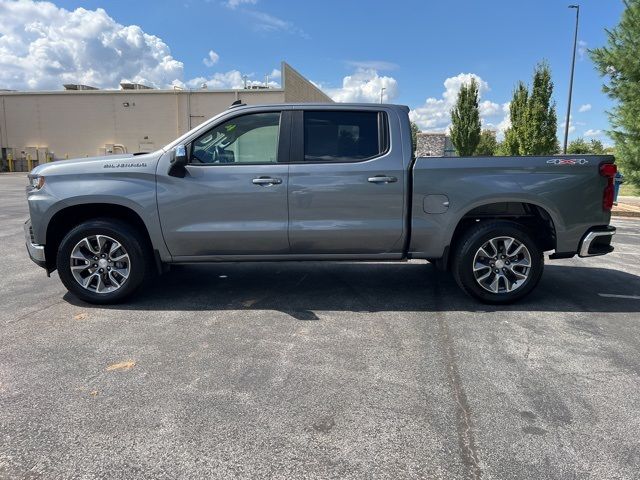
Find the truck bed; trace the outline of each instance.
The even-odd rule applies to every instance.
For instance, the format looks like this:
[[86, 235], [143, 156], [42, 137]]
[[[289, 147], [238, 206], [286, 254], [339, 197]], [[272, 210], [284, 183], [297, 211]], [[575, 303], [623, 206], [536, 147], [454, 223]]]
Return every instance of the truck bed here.
[[600, 164], [614, 162], [613, 156], [579, 155], [566, 156], [490, 157], [420, 157], [415, 160], [411, 173], [412, 184], [411, 237], [409, 250], [414, 257], [431, 258], [440, 258], [451, 241], [456, 227], [465, 216], [482, 215], [486, 210], [498, 215], [510, 216], [524, 205], [535, 206], [553, 222], [556, 238], [555, 253], [569, 255], [577, 252], [580, 240], [591, 226], [608, 225], [611, 213], [602, 209], [603, 193], [608, 181], [599, 174]]

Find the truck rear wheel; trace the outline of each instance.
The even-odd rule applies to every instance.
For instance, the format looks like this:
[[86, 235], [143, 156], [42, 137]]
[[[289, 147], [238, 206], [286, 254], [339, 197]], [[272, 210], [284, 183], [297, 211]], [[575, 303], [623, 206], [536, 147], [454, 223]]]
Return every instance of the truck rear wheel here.
[[480, 223], [469, 228], [457, 244], [452, 261], [452, 269], [456, 282], [465, 293], [485, 303], [496, 304], [505, 304], [515, 302], [530, 293], [540, 280], [544, 265], [543, 252], [522, 225], [507, 221], [497, 221], [493, 222]]
[[138, 231], [126, 223], [110, 219], [97, 219], [80, 224], [71, 230], [62, 240], [57, 253], [57, 268], [62, 282], [69, 291], [82, 300], [96, 304], [107, 304], [119, 302], [135, 291], [143, 281], [148, 263], [144, 254], [144, 243]]

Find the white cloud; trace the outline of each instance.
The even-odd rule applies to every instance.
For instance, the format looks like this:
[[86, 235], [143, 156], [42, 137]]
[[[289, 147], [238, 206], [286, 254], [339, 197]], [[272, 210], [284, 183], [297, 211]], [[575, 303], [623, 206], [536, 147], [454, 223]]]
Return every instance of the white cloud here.
[[[417, 123], [421, 130], [443, 132], [448, 130], [450, 126], [450, 112], [455, 104], [458, 93], [462, 85], [470, 82], [472, 78], [477, 81], [480, 99], [490, 91], [489, 84], [476, 74], [468, 73], [462, 73], [454, 77], [447, 78], [444, 82], [445, 89], [440, 98], [428, 97], [423, 105], [410, 111], [410, 119]], [[479, 105], [480, 115], [483, 123], [483, 127], [497, 130], [501, 132], [508, 127], [508, 103], [502, 105], [488, 100], [480, 100]]]
[[356, 61], [350, 60], [345, 62], [349, 66], [357, 69], [366, 70], [386, 71], [398, 69], [398, 65], [394, 63], [386, 61], [380, 60], [366, 60]]
[[583, 60], [586, 53], [587, 51], [588, 45], [587, 41], [579, 40], [577, 45], [578, 49], [579, 59]]
[[494, 116], [498, 114], [502, 111], [500, 105], [494, 102], [486, 100], [479, 102], [479, 111], [481, 117], [489, 117]]
[[266, 32], [283, 32], [300, 36], [306, 39], [310, 38], [308, 34], [291, 22], [280, 18], [265, 12], [251, 9], [237, 9], [243, 14], [251, 18], [253, 22], [252, 25], [255, 30]]
[[[255, 79], [254, 73], [244, 74], [237, 70], [232, 70], [227, 72], [218, 72], [208, 77], [197, 77], [187, 81], [180, 86], [193, 89], [201, 89], [205, 84], [207, 89], [240, 89], [244, 88], [245, 76], [246, 76], [247, 85], [265, 85], [264, 79], [260, 80]], [[268, 86], [272, 88], [279, 88], [280, 84], [273, 79], [279, 79], [279, 70], [273, 69], [269, 78]]]
[[497, 125], [497, 129], [500, 134], [503, 134], [505, 130], [511, 127], [510, 116], [510, 102], [502, 103], [502, 109], [504, 116], [500, 123]]
[[360, 69], [351, 75], [344, 77], [341, 88], [324, 88], [325, 92], [336, 102], [369, 102], [371, 103], [380, 102], [380, 97], [381, 89], [385, 88], [383, 99], [385, 103], [391, 102], [398, 95], [398, 85], [395, 78], [387, 76], [380, 76], [376, 70], [372, 69]]
[[122, 26], [100, 8], [94, 11], [81, 8], [71, 11], [58, 7], [52, 3], [25, 0], [20, 2], [0, 2], [0, 88], [21, 89], [60, 89], [63, 83], [81, 83], [103, 88], [116, 88], [122, 80], [144, 83], [151, 86], [168, 86], [183, 77], [183, 63], [173, 57], [168, 46], [159, 37], [145, 33], [138, 25]]
[[210, 50], [207, 57], [203, 59], [203, 62], [206, 66], [211, 67], [217, 63], [219, 59], [219, 55], [214, 51]]
[[590, 111], [592, 109], [592, 105], [590, 104], [584, 104], [579, 107], [579, 112], [582, 113]]
[[589, 129], [584, 132], [584, 136], [588, 137], [592, 137], [599, 136], [603, 134], [603, 131], [599, 129]]
[[[0, 69], [0, 88], [17, 89], [61, 89], [64, 83], [80, 83], [102, 88], [118, 88], [121, 81], [137, 82], [159, 88], [176, 86], [200, 89], [203, 83], [209, 88], [229, 89], [244, 88], [243, 73], [237, 70], [213, 73], [209, 76], [184, 80], [184, 64], [173, 57], [168, 46], [160, 38], [146, 33], [136, 25], [124, 26], [118, 23], [102, 9], [92, 11], [81, 8], [71, 11], [58, 7], [52, 3], [27, 0], [20, 2], [8, 2], [0, 0]], [[203, 61], [210, 68], [218, 62], [219, 56], [213, 49]], [[270, 75], [269, 87], [279, 87], [280, 71], [274, 68]], [[250, 73], [246, 75], [248, 85], [265, 84]]]
[[[576, 125], [581, 126], [587, 125], [583, 122], [574, 122], [573, 115], [569, 115], [569, 127], [568, 131], [570, 135], [576, 131]], [[564, 136], [565, 127], [566, 123], [566, 117], [561, 120], [563, 121], [557, 123], [557, 129], [558, 137], [561, 138]]]
[[225, 0], [223, 3], [226, 7], [233, 10], [237, 10], [242, 14], [253, 20], [253, 28], [259, 31], [271, 32], [280, 31], [299, 35], [305, 38], [310, 38], [303, 30], [297, 27], [291, 22], [285, 20], [265, 12], [248, 8], [242, 8], [246, 6], [258, 4], [258, 0]]
[[226, 0], [225, 5], [229, 8], [234, 9], [238, 7], [239, 6], [246, 4], [255, 5], [257, 2], [257, 0]]

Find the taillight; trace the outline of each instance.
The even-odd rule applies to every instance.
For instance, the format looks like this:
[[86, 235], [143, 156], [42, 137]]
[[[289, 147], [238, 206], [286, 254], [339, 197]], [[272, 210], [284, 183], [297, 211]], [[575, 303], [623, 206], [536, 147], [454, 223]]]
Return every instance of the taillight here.
[[603, 195], [603, 211], [610, 211], [612, 208], [614, 200], [614, 178], [617, 172], [617, 165], [608, 163], [606, 164], [601, 164], [599, 169], [600, 175], [607, 178], [607, 184], [604, 190]]

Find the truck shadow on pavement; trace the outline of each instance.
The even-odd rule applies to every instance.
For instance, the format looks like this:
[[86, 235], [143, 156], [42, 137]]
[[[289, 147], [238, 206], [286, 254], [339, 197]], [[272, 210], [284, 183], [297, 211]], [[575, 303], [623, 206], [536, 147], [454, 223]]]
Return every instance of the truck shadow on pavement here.
[[[169, 272], [150, 281], [126, 303], [105, 308], [159, 311], [235, 310], [274, 310], [284, 312], [299, 320], [318, 320], [314, 311], [378, 312], [383, 311], [413, 312], [448, 311], [488, 312], [505, 311], [614, 312], [640, 312], [640, 299], [606, 297], [599, 294], [640, 296], [640, 276], [613, 269], [547, 265], [541, 282], [533, 293], [519, 303], [503, 306], [484, 305], [466, 296], [458, 287], [450, 274], [438, 271], [433, 265], [422, 263], [364, 263], [288, 262], [283, 263], [240, 263], [176, 266]], [[66, 293], [65, 300], [78, 305], [82, 303], [73, 296]]]

